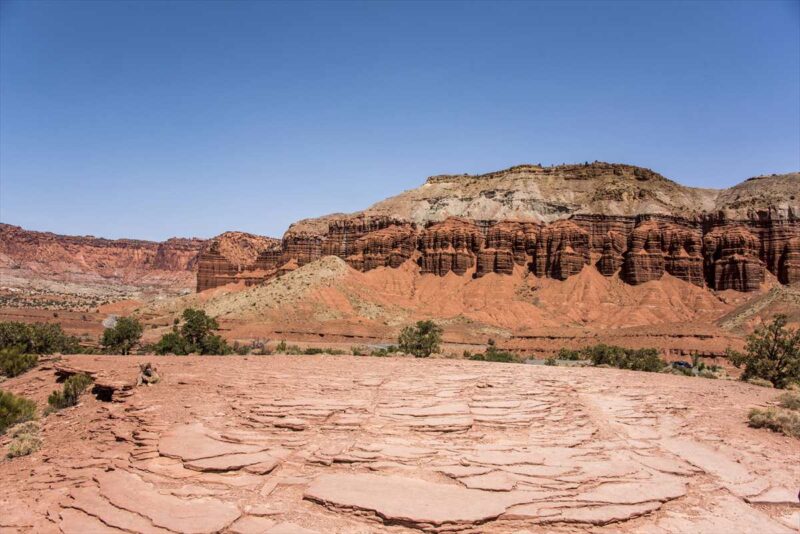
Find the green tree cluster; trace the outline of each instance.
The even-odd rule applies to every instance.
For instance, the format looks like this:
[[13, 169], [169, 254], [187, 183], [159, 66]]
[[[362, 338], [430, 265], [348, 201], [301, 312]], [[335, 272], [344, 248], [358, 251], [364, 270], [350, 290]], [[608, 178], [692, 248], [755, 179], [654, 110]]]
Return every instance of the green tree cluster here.
[[207, 355], [216, 355], [231, 354], [231, 349], [222, 337], [212, 332], [219, 329], [218, 321], [208, 316], [205, 311], [188, 308], [182, 314], [182, 324], [176, 324], [171, 331], [164, 335], [155, 346], [155, 353], [160, 354], [167, 354], [184, 355], [192, 353], [197, 353]]
[[433, 353], [439, 351], [442, 335], [442, 328], [432, 321], [418, 321], [415, 326], [407, 326], [402, 330], [398, 340], [398, 345], [401, 351], [407, 353], [412, 354], [416, 357], [428, 357]]
[[771, 323], [759, 326], [747, 339], [746, 347], [744, 353], [728, 350], [726, 355], [733, 365], [739, 368], [743, 367], [742, 380], [759, 379], [767, 380], [777, 388], [785, 388], [793, 383], [800, 383], [800, 329], [792, 329], [787, 327], [788, 318], [784, 315], [777, 315]]
[[105, 329], [101, 338], [100, 342], [105, 351], [111, 354], [117, 354], [128, 355], [134, 346], [138, 344], [144, 329], [141, 323], [134, 318], [127, 317], [123, 317], [118, 319], [113, 327]]
[[0, 322], [0, 349], [15, 347], [22, 353], [28, 354], [77, 353], [82, 352], [76, 337], [67, 335], [58, 324], [50, 323], [26, 323], [13, 321], [11, 322]]
[[591, 361], [594, 366], [603, 365], [625, 369], [652, 372], [659, 372], [664, 369], [666, 363], [660, 358], [658, 350], [653, 348], [637, 349], [630, 349], [611, 345], [599, 344], [594, 346], [583, 348], [581, 354]]

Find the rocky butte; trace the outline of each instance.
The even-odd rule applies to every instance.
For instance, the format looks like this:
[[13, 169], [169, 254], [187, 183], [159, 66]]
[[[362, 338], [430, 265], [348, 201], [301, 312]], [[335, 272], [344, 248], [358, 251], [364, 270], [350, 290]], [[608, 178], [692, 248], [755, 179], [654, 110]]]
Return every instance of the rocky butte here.
[[443, 175], [430, 177], [424, 185], [378, 203], [361, 212], [303, 220], [291, 225], [280, 241], [237, 233], [223, 234], [206, 246], [198, 258], [197, 291], [201, 291], [241, 280], [249, 285], [286, 273], [327, 255], [338, 256], [359, 272], [381, 267], [397, 268], [410, 261], [422, 272], [441, 276], [450, 272], [479, 278], [488, 273], [511, 274], [515, 265], [523, 266], [538, 277], [566, 280], [588, 266], [633, 286], [661, 278], [665, 273], [691, 284], [715, 290], [757, 291], [769, 275], [783, 285], [800, 281], [800, 173], [754, 177], [726, 190], [701, 189], [683, 186], [651, 170], [630, 165], [596, 162], [549, 167], [522, 165], [483, 175]]

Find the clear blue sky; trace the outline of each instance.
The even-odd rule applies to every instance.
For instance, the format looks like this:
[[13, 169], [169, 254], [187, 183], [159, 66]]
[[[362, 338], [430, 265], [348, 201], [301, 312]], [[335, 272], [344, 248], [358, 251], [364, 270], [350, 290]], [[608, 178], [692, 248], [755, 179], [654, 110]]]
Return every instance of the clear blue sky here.
[[338, 3], [218, 2], [2, 2], [0, 6], [0, 220], [30, 228], [73, 234], [160, 239], [175, 235], [209, 237], [231, 228], [279, 237], [293, 220], [339, 211], [354, 211], [421, 183], [429, 174], [491, 171], [526, 162], [548, 164], [602, 160], [647, 166], [688, 186], [725, 187], [757, 174], [800, 170], [800, 2], [694, 2]]

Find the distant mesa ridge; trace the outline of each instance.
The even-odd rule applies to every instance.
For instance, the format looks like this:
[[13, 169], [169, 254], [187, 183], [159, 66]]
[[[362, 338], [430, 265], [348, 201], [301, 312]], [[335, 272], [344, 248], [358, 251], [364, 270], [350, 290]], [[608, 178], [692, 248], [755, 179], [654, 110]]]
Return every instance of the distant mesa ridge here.
[[771, 276], [784, 285], [800, 282], [800, 173], [754, 177], [725, 190], [690, 188], [672, 181], [651, 170], [630, 165], [597, 162], [546, 167], [528, 164], [480, 175], [432, 175], [422, 186], [384, 200], [359, 213], [331, 215], [294, 222], [280, 240], [239, 232], [227, 232], [212, 239], [171, 239], [162, 243], [67, 236], [25, 230], [0, 223], [0, 267], [11, 269], [25, 268], [39, 274], [71, 272], [118, 279], [128, 283], [192, 284], [198, 292], [232, 283], [257, 284], [293, 270], [325, 256], [338, 256], [359, 272], [381, 267], [394, 269], [411, 261], [422, 274], [484, 277], [489, 273], [511, 274], [514, 269], [527, 269], [536, 276], [564, 280], [589, 267], [633, 285], [659, 279], [666, 273], [694, 285], [716, 290], [755, 291]]
[[[537, 276], [564, 280], [588, 266], [607, 276], [618, 276], [626, 283], [636, 285], [661, 278], [665, 273], [695, 285], [718, 290], [756, 291], [770, 272], [782, 285], [800, 282], [800, 173], [752, 178], [725, 191], [684, 187], [648, 169], [627, 165], [597, 162], [549, 167], [528, 164], [481, 175], [441, 175], [429, 177], [424, 185], [381, 202], [361, 212], [308, 219], [292, 224], [280, 241], [233, 233], [220, 236], [198, 256], [198, 292], [236, 281], [251, 285], [288, 272], [327, 255], [339, 256], [356, 270], [365, 271], [380, 267], [396, 268], [411, 260], [422, 273], [443, 276], [451, 273], [481, 277], [490, 273], [511, 274], [515, 266], [528, 269]], [[221, 248], [236, 249], [230, 242], [235, 239], [253, 251], [249, 264], [230, 260]]]

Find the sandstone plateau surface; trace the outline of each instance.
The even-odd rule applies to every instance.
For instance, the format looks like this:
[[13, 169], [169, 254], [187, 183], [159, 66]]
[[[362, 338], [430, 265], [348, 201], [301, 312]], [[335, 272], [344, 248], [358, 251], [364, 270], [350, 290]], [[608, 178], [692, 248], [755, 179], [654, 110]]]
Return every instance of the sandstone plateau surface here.
[[[107, 403], [85, 394], [80, 404], [42, 419], [43, 448], [29, 456], [0, 462], [0, 529], [4, 532], [69, 533], [268, 533], [467, 532], [518, 533], [619, 532], [644, 534], [758, 532], [777, 534], [796, 532], [800, 519], [797, 497], [800, 474], [800, 453], [795, 439], [744, 425], [749, 407], [774, 404], [777, 392], [743, 383], [608, 369], [586, 369], [458, 361], [355, 357], [163, 357], [156, 362], [163, 381], [153, 386], [122, 390]], [[57, 365], [90, 373], [105, 384], [133, 384], [141, 357], [68, 356]], [[52, 366], [46, 365], [3, 383], [4, 389], [33, 398], [43, 408], [48, 392], [57, 386]]]

